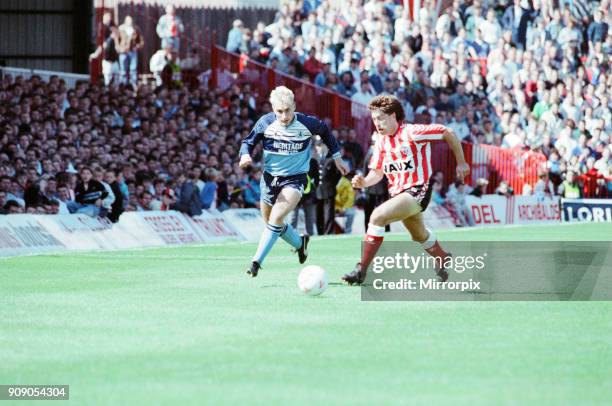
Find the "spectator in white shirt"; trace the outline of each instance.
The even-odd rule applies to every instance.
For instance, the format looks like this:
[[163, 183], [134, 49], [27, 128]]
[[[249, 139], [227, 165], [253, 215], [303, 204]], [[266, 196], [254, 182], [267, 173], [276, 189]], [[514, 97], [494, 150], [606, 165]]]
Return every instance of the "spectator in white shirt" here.
[[491, 47], [496, 45], [502, 35], [501, 26], [498, 21], [494, 9], [490, 8], [487, 13], [486, 20], [482, 21], [480, 28], [483, 36], [484, 41], [488, 43]]
[[172, 47], [168, 45], [167, 47], [159, 50], [152, 56], [149, 65], [149, 69], [154, 75], [158, 86], [162, 84], [162, 79], [161, 74], [165, 67], [171, 61]]
[[570, 19], [568, 25], [561, 29], [557, 38], [557, 41], [561, 47], [565, 48], [568, 45], [573, 45], [571, 44], [578, 45], [582, 40], [582, 33], [576, 28], [575, 23], [572, 18]]
[[559, 134], [559, 136], [554, 145], [561, 154], [562, 151], [566, 152], [561, 156], [567, 161], [569, 161], [572, 155], [572, 153], [577, 146], [577, 141], [572, 138], [572, 130], [570, 126], [574, 124], [571, 121], [571, 124], [566, 124], [566, 126]]
[[468, 126], [463, 117], [460, 109], [456, 109], [454, 113], [454, 117], [448, 127], [452, 129], [460, 140], [464, 140], [470, 135], [470, 131]]
[[375, 95], [375, 94], [369, 82], [365, 81], [359, 85], [359, 91], [352, 96], [351, 99], [356, 102], [367, 106], [371, 100]]
[[548, 172], [541, 172], [539, 175], [539, 179], [535, 186], [534, 193], [535, 196], [541, 199], [545, 197], [551, 197], [555, 195], [554, 186], [551, 180], [549, 179]]
[[594, 168], [597, 169], [598, 173], [603, 176], [609, 176], [609, 172], [612, 167], [612, 145], [608, 144], [603, 151], [601, 158], [597, 160], [594, 164]]
[[166, 14], [161, 16], [156, 27], [156, 31], [162, 42], [160, 47], [164, 48], [170, 45], [177, 53], [180, 48], [180, 36], [184, 30], [184, 26], [181, 19], [176, 14], [176, 8], [170, 4], [165, 7]]

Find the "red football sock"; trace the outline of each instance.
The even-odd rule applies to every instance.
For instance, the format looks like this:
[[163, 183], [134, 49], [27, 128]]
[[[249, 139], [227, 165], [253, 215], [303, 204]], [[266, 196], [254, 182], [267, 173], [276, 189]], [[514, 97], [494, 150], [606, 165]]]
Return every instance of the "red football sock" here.
[[367, 233], [364, 239], [363, 246], [362, 256], [361, 261], [362, 269], [366, 270], [369, 265], [372, 261], [381, 245], [384, 239], [385, 227], [376, 226], [371, 224], [368, 227]]
[[438, 268], [444, 268], [446, 258], [451, 255], [443, 249], [440, 245], [435, 234], [431, 230], [427, 230], [429, 233], [427, 240], [421, 243], [424, 250], [430, 255], [435, 258], [436, 266]]
[[380, 237], [376, 236], [366, 235], [363, 244], [363, 249], [361, 261], [362, 269], [367, 269], [367, 268], [375, 256], [378, 250], [384, 239], [384, 237]]
[[433, 246], [430, 248], [425, 249], [426, 252], [432, 256], [437, 258], [438, 257], [444, 259], [450, 254], [444, 250], [440, 245], [438, 241], [436, 240]]

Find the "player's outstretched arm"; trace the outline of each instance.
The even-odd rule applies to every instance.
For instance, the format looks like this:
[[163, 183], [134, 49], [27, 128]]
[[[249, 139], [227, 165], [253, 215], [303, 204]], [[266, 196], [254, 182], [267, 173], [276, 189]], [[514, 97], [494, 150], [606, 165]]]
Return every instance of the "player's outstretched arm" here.
[[354, 176], [352, 180], [352, 186], [357, 189], [367, 188], [376, 184], [381, 181], [384, 176], [384, 174], [382, 170], [375, 169], [371, 169], [368, 173], [366, 177], [359, 174]]
[[454, 155], [457, 162], [456, 173], [458, 178], [463, 179], [470, 173], [470, 168], [465, 159], [462, 148], [461, 143], [451, 129], [446, 128], [443, 135], [443, 139], [447, 142], [453, 152]]
[[251, 156], [255, 147], [261, 140], [266, 127], [270, 124], [273, 117], [269, 114], [260, 118], [248, 135], [242, 142], [239, 154], [240, 157], [239, 166], [244, 169], [252, 165], [253, 162]]

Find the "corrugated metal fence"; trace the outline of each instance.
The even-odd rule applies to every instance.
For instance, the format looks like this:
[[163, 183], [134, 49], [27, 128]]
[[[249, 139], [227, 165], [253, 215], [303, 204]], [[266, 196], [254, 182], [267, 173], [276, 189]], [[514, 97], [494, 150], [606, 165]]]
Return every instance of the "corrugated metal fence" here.
[[0, 59], [8, 66], [12, 66], [36, 69], [48, 69], [69, 72], [73, 71], [73, 55], [74, 49], [73, 26], [73, 0], [1, 0], [0, 5]]

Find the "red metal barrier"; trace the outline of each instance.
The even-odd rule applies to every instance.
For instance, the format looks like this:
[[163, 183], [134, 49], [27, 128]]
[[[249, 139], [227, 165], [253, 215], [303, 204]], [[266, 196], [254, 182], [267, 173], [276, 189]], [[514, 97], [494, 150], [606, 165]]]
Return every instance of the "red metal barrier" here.
[[222, 89], [229, 87], [232, 83], [250, 84], [260, 103], [265, 101], [271, 90], [278, 86], [283, 85], [291, 89], [294, 93], [298, 102], [298, 110], [307, 114], [311, 114], [329, 122], [335, 128], [344, 126], [356, 129], [358, 142], [367, 150], [373, 127], [367, 107], [353, 102], [349, 99], [327, 89], [316, 86], [306, 81], [292, 77], [281, 72], [274, 70], [243, 55], [232, 53], [219, 46], [214, 46], [211, 66], [213, 70], [212, 76], [214, 85]]
[[582, 186], [583, 197], [588, 198], [606, 198], [611, 197], [608, 192], [607, 185], [608, 182], [612, 181], [612, 179], [604, 176], [600, 174], [595, 170], [591, 170], [586, 173], [579, 176], [578, 179], [579, 182]]
[[[533, 187], [538, 180], [538, 169], [543, 168], [546, 162], [546, 157], [539, 153], [517, 149], [506, 149], [495, 146], [485, 145], [477, 145], [462, 143], [463, 149], [466, 160], [471, 169], [471, 175], [465, 180], [467, 184], [474, 185], [479, 178], [483, 178], [489, 181], [487, 192], [493, 194], [501, 181], [505, 180], [514, 190], [516, 194], [521, 194], [525, 183]], [[455, 180], [455, 172], [456, 162], [451, 150], [446, 143], [435, 143], [432, 152], [432, 166], [434, 171], [442, 171], [445, 176], [445, 184], [449, 184]]]
[[534, 186], [538, 179], [538, 170], [543, 168], [546, 162], [546, 158], [543, 154], [517, 149], [508, 149], [487, 145], [478, 145], [473, 148], [472, 158], [473, 162], [477, 156], [482, 171], [479, 175], [489, 181], [489, 192], [492, 193], [502, 180], [506, 180], [517, 194], [521, 194], [524, 185], [527, 184]]

